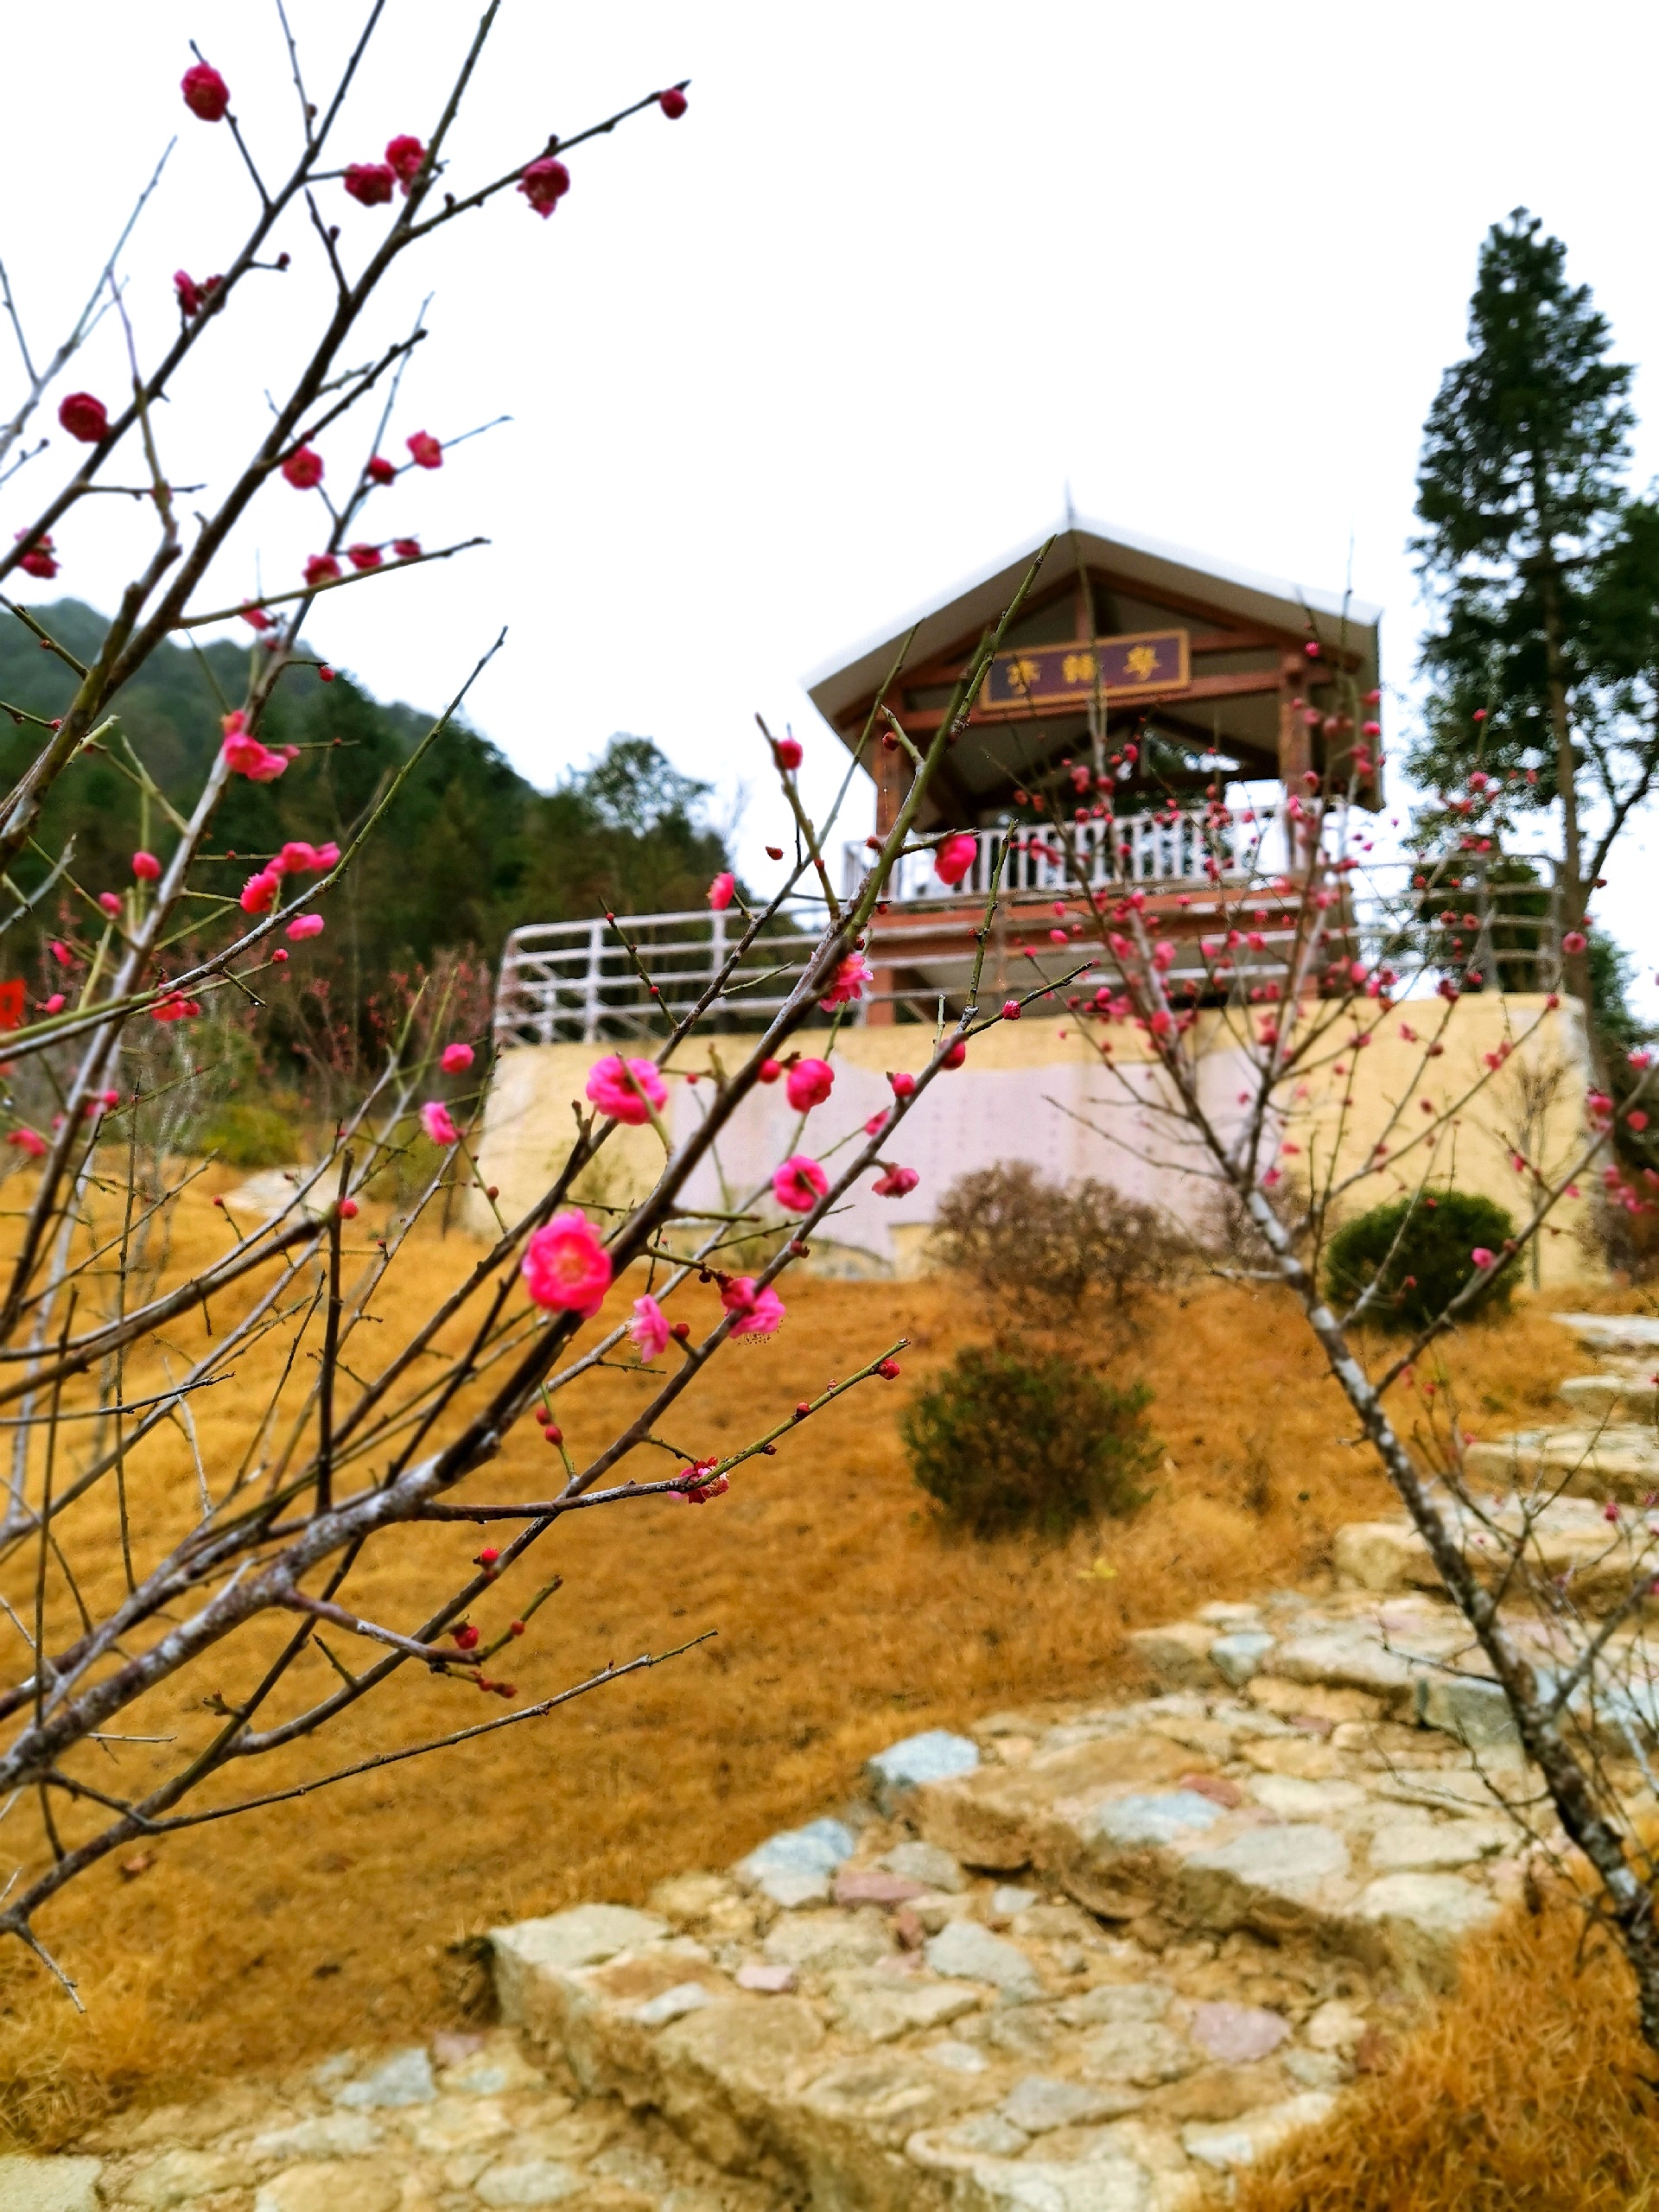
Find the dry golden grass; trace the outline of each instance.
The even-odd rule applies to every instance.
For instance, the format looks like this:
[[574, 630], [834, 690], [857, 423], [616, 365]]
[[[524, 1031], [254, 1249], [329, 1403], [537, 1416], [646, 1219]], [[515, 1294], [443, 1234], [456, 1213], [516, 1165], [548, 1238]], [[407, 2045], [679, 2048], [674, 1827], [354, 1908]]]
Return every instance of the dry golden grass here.
[[[976, 1330], [978, 1301], [949, 1281], [869, 1285], [794, 1281], [780, 1337], [731, 1351], [674, 1414], [671, 1433], [698, 1452], [728, 1445], [906, 1332], [905, 1380], [855, 1392], [703, 1510], [660, 1503], [573, 1516], [543, 1549], [566, 1584], [512, 1655], [521, 1703], [580, 1678], [601, 1664], [716, 1627], [718, 1639], [664, 1669], [605, 1688], [550, 1718], [279, 1808], [166, 1839], [151, 1869], [130, 1881], [106, 1862], [42, 1915], [42, 1936], [77, 1976], [90, 2011], [81, 2021], [20, 1948], [0, 1958], [0, 2070], [12, 2125], [35, 2141], [61, 2140], [113, 2102], [179, 2094], [206, 2076], [423, 2032], [463, 2018], [480, 1991], [467, 1940], [493, 1924], [594, 1897], [634, 1902], [671, 1871], [729, 1862], [765, 1834], [844, 1799], [868, 1752], [920, 1727], [963, 1724], [994, 1707], [1134, 1687], [1124, 1635], [1211, 1598], [1243, 1597], [1319, 1574], [1338, 1524], [1390, 1502], [1299, 1320], [1277, 1294], [1216, 1282], [1151, 1303], [1118, 1371], [1146, 1377], [1168, 1458], [1159, 1493], [1136, 1519], [1061, 1549], [948, 1542], [922, 1511], [896, 1433], [905, 1395]], [[1478, 1424], [1500, 1428], [1535, 1414], [1572, 1363], [1570, 1339], [1541, 1312], [1522, 1310], [1504, 1326], [1471, 1331], [1451, 1355]], [[412, 1673], [406, 1683], [260, 1770], [257, 1787], [277, 1787], [481, 1717], [475, 1695]], [[464, 1569], [478, 1536], [459, 1527], [410, 1531], [370, 1554], [344, 1594], [370, 1616], [407, 1625]], [[378, 1301], [388, 1347], [475, 1255], [465, 1238], [415, 1241]], [[240, 1458], [257, 1381], [276, 1351], [245, 1360], [239, 1385], [196, 1400], [204, 1457], [213, 1471]], [[195, 1703], [211, 1688], [234, 1699], [255, 1676], [258, 1637], [129, 1724], [164, 1721], [186, 1741], [207, 1725]], [[607, 1371], [560, 1412], [578, 1452], [639, 1404], [639, 1382]], [[554, 1458], [531, 1429], [470, 1486], [475, 1496], [544, 1496]], [[86, 1508], [72, 1535], [94, 1608], [118, 1586], [115, 1534]], [[172, 1263], [188, 1271], [224, 1233], [207, 1184], [182, 1211]], [[126, 1748], [111, 1779], [130, 1787], [162, 1754]], [[178, 1440], [171, 1475], [175, 1515], [195, 1483]], [[523, 1601], [511, 1585], [481, 1615], [486, 1632]], [[169, 1517], [156, 1506], [138, 1527], [141, 1558]], [[330, 1679], [320, 1656], [302, 1686], [315, 1694]], [[1101, 1552], [1114, 1579], [1082, 1573]]]
[[1637, 2212], [1659, 2200], [1659, 2063], [1636, 2031], [1631, 1980], [1611, 1943], [1599, 1935], [1584, 1942], [1585, 1919], [1571, 1903], [1557, 1900], [1534, 1918], [1518, 1911], [1484, 1936], [1465, 1953], [1456, 1997], [1428, 2016], [1393, 2063], [1347, 2093], [1331, 2126], [1306, 2136], [1242, 2185], [1234, 2212]]

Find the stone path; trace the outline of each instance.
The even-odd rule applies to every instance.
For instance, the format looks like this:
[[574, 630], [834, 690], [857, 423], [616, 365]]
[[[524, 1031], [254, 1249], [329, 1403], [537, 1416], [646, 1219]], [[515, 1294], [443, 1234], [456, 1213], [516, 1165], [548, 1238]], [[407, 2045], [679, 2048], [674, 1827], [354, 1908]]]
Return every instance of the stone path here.
[[1560, 1395], [1581, 1419], [1573, 1425], [1528, 1428], [1505, 1439], [1470, 1446], [1466, 1464], [1471, 1477], [1503, 1489], [1539, 1479], [1563, 1484], [1570, 1492], [1637, 1503], [1659, 1490], [1659, 1435], [1654, 1425], [1659, 1392], [1653, 1377], [1659, 1368], [1659, 1317], [1565, 1314], [1555, 1317], [1573, 1332], [1585, 1349], [1602, 1357], [1600, 1372], [1564, 1382]]
[[[494, 1932], [500, 2028], [389, 2054], [342, 2054], [307, 2072], [110, 2124], [63, 2158], [0, 2158], [0, 2212], [450, 2212], [565, 2202], [575, 2212], [1171, 2212], [1225, 2199], [1233, 2174], [1288, 2134], [1325, 2120], [1344, 2082], [1382, 2059], [1422, 1999], [1451, 1985], [1459, 1945], [1524, 1883], [1525, 1862], [1500, 1798], [1524, 1782], [1500, 1699], [1469, 1657], [1467, 1630], [1437, 1595], [1423, 1546], [1402, 1520], [1343, 1529], [1335, 1589], [1320, 1599], [1278, 1592], [1255, 1605], [1217, 1605], [1132, 1639], [1157, 1694], [1135, 1701], [994, 1713], [965, 1736], [931, 1731], [873, 1759], [852, 1803], [760, 1843], [731, 1870], [687, 1873], [660, 1886], [644, 1911], [600, 1902]], [[1588, 1605], [1618, 1585], [1600, 1506], [1572, 1495], [1551, 1507], [1538, 1539]], [[1585, 1319], [1580, 1332], [1623, 1366], [1592, 1378], [1609, 1408], [1637, 1405], [1657, 1347], [1637, 1327]]]

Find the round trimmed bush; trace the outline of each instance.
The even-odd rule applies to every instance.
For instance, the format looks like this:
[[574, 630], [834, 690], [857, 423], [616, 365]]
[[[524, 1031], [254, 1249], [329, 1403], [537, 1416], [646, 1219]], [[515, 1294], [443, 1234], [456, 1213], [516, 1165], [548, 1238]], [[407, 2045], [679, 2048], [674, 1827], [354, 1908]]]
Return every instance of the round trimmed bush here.
[[1162, 1451], [1141, 1417], [1152, 1394], [1141, 1384], [1121, 1391], [1063, 1354], [1034, 1354], [1020, 1346], [964, 1347], [950, 1367], [905, 1411], [900, 1426], [917, 1483], [940, 1505], [947, 1520], [976, 1537], [991, 1537], [1028, 1528], [1058, 1538], [1084, 1521], [1129, 1514], [1146, 1500], [1138, 1483], [1157, 1465]]
[[[1500, 1254], [1516, 1230], [1512, 1216], [1499, 1205], [1479, 1195], [1449, 1189], [1382, 1205], [1348, 1222], [1331, 1237], [1324, 1272], [1326, 1296], [1344, 1313], [1369, 1291], [1362, 1319], [1385, 1328], [1418, 1330], [1433, 1322], [1478, 1274], [1471, 1255], [1478, 1247]], [[1518, 1265], [1511, 1259], [1489, 1272], [1488, 1286], [1479, 1303], [1484, 1311], [1506, 1308], [1518, 1277]]]

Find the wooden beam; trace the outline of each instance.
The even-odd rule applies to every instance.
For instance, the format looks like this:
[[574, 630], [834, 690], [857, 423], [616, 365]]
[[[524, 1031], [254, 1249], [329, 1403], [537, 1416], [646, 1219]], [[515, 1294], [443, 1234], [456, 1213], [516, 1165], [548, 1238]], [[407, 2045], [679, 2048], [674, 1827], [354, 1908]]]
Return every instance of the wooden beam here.
[[[1132, 708], [1122, 697], [1114, 697], [1109, 703], [1114, 715], [1127, 710], [1140, 714], [1149, 707], [1182, 704], [1193, 701], [1268, 695], [1280, 691], [1281, 677], [1276, 670], [1264, 670], [1193, 678], [1186, 686], [1169, 690], [1151, 688], [1135, 696]], [[1078, 714], [1082, 709], [1075, 700], [1029, 707], [1020, 716], [1001, 713], [988, 715], [976, 710], [971, 726], [976, 728], [1020, 727], [1027, 723]], [[906, 728], [916, 734], [938, 729], [944, 719], [944, 709], [912, 709], [906, 719]]]

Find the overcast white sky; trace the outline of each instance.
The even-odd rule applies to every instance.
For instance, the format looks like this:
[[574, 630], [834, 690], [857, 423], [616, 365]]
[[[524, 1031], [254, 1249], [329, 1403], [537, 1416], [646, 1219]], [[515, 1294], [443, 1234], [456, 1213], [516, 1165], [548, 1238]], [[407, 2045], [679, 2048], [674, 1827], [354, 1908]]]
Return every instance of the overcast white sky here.
[[[1443, 366], [1460, 352], [1478, 243], [1490, 221], [1524, 202], [1565, 238], [1630, 360], [1659, 361], [1651, 103], [1659, 48], [1656, 11], [1607, 0], [1345, 5], [838, 1], [835, 6], [618, 4], [582, 10], [507, 0], [453, 155], [461, 188], [660, 84], [690, 76], [690, 113], [674, 124], [653, 112], [573, 156], [574, 190], [545, 224], [513, 198], [469, 220], [395, 280], [372, 335], [393, 334], [431, 288], [433, 334], [410, 373], [394, 435], [514, 419], [389, 497], [384, 529], [416, 529], [429, 545], [481, 531], [487, 550], [344, 595], [316, 635], [379, 695], [438, 702], [504, 621], [509, 643], [474, 697], [475, 719], [529, 776], [548, 784], [620, 728], [650, 734], [731, 804], [747, 782], [746, 857], [781, 827], [753, 733], [756, 709], [807, 739], [810, 791], [821, 799], [840, 753], [798, 689], [799, 677], [1057, 517], [1067, 483], [1084, 514], [1321, 588], [1354, 588], [1382, 605], [1388, 683], [1408, 687], [1421, 618], [1407, 553], [1420, 427]], [[37, 347], [48, 351], [168, 137], [181, 143], [126, 261], [141, 346], [150, 359], [171, 331], [170, 271], [221, 267], [248, 219], [251, 194], [226, 132], [189, 118], [176, 92], [192, 35], [226, 76], [253, 144], [274, 172], [292, 152], [295, 108], [273, 8], [262, 0], [81, 0], [8, 17], [8, 126], [0, 143], [0, 247]], [[315, 301], [315, 251], [296, 225], [296, 274], [270, 280], [264, 312], [225, 332], [165, 425], [174, 474], [222, 472], [258, 435], [262, 382], [277, 378]], [[394, 130], [427, 132], [472, 11], [435, 0], [395, 0], [337, 143], [343, 158], [374, 159]], [[225, 599], [288, 574], [321, 537], [302, 499], [278, 484], [222, 567]], [[65, 589], [110, 605], [135, 542], [87, 505], [59, 533]], [[340, 0], [289, 0], [315, 95], [363, 11]], [[1630, 847], [1602, 915], [1654, 969], [1647, 856]], [[124, 376], [114, 330], [101, 332], [70, 380], [113, 396]], [[0, 495], [8, 531], [29, 519], [64, 440]], [[1638, 479], [1659, 467], [1659, 397], [1641, 374]], [[327, 187], [350, 257], [385, 220]], [[359, 454], [343, 436], [326, 448], [340, 475]]]

